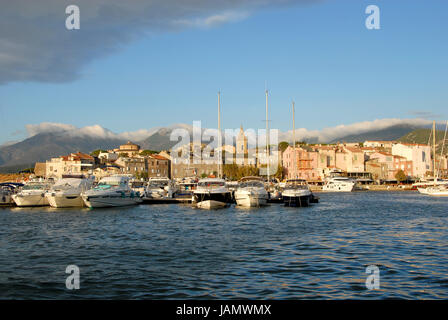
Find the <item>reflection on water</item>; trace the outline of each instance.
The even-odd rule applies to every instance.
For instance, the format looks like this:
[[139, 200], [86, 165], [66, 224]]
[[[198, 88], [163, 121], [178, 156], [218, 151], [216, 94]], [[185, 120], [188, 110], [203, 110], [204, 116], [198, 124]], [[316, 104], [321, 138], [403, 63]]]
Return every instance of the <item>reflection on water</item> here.
[[[347, 194], [321, 193], [320, 203], [308, 208], [288, 208], [275, 204], [264, 208], [248, 210], [234, 207], [213, 211], [197, 210], [185, 205], [146, 205], [115, 209], [100, 209], [0, 208], [0, 298], [39, 298], [43, 299], [104, 298], [144, 299], [179, 298], [310, 299], [435, 298], [448, 298], [447, 254], [448, 226], [447, 199], [434, 199], [410, 192], [360, 192]], [[79, 265], [81, 272], [81, 289], [76, 291], [65, 290], [65, 267], [71, 264]], [[380, 268], [381, 290], [370, 291], [365, 288], [366, 266], [374, 264]]]

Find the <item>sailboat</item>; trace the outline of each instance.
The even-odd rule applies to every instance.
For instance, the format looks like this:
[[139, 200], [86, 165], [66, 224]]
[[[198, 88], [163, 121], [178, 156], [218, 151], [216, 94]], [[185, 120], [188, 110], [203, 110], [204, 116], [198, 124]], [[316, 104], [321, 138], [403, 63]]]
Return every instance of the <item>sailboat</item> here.
[[221, 154], [221, 137], [220, 114], [220, 92], [218, 92], [218, 160], [217, 164], [218, 168], [218, 178], [208, 178], [199, 180], [196, 190], [193, 191], [193, 203], [197, 208], [204, 209], [214, 209], [227, 207], [232, 200], [230, 191], [226, 185], [225, 180], [221, 178], [222, 176], [222, 168], [221, 163], [222, 159]]
[[[436, 145], [435, 140], [436, 142], [435, 135], [435, 120], [433, 123], [433, 154], [434, 160], [433, 158], [434, 174], [434, 186], [429, 187], [425, 189], [424, 190], [420, 188], [418, 189], [420, 193], [425, 194], [431, 196], [438, 196], [436, 197], [448, 196], [448, 186], [446, 185], [437, 185], [438, 177], [438, 169], [436, 166]], [[448, 129], [448, 121], [447, 121], [441, 153], [442, 158], [443, 154], [447, 133]], [[440, 168], [440, 164], [439, 162], [439, 166]]]
[[296, 146], [295, 135], [295, 104], [293, 100], [292, 104], [293, 122], [293, 179], [287, 179], [285, 187], [282, 193], [283, 201], [286, 206], [307, 207], [311, 202], [314, 202], [314, 196], [309, 187], [306, 180], [302, 179], [298, 179], [297, 172]]

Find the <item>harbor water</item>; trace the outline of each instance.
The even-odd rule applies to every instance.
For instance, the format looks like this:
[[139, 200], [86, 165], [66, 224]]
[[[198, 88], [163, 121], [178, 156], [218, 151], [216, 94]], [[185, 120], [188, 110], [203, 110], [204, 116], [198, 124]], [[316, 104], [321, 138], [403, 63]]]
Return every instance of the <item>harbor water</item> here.
[[[131, 207], [107, 209], [0, 208], [0, 299], [256, 299], [378, 299], [391, 298], [414, 299], [448, 299], [448, 199], [426, 197], [414, 192], [355, 192], [351, 193], [320, 193], [320, 203], [304, 208], [291, 208], [276, 204], [257, 209], [243, 209], [232, 206], [226, 209], [214, 210], [195, 209], [188, 205], [140, 205]], [[80, 271], [80, 290], [66, 289], [67, 265], [77, 265]], [[379, 290], [366, 289], [366, 267], [374, 264], [379, 270]]]

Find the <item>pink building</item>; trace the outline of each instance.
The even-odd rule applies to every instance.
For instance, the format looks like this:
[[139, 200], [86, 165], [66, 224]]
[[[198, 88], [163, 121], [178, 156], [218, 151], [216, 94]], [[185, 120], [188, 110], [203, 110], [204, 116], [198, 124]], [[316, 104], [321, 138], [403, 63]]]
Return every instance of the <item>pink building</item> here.
[[405, 175], [410, 177], [413, 176], [413, 166], [412, 161], [407, 160], [405, 157], [399, 156], [395, 156], [390, 153], [384, 152], [377, 152], [370, 155], [370, 159], [377, 159], [380, 164], [386, 164], [388, 169], [387, 175], [387, 179], [394, 180], [397, 172], [401, 170], [405, 173]]
[[294, 148], [288, 145], [288, 148], [283, 152], [282, 159], [283, 166], [286, 172], [286, 177], [289, 179], [295, 178], [304, 179], [308, 181], [316, 181], [320, 179], [318, 168], [318, 152], [314, 151], [309, 151], [301, 147], [296, 147], [295, 149], [296, 155], [295, 159], [297, 163], [294, 163]]

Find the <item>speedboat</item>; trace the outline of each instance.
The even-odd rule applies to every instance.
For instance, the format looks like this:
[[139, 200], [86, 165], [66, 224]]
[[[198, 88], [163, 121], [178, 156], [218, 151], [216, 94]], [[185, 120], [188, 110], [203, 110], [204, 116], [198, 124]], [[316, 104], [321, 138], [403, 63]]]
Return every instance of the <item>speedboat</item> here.
[[332, 177], [325, 183], [322, 189], [322, 191], [336, 192], [351, 192], [355, 189], [356, 183], [355, 181], [346, 177]]
[[238, 206], [247, 207], [256, 207], [263, 206], [267, 204], [268, 197], [268, 193], [265, 188], [262, 178], [256, 177], [245, 177], [240, 180], [240, 183], [234, 194], [235, 199]]
[[34, 181], [30, 181], [23, 186], [16, 194], [12, 195], [12, 197], [17, 206], [21, 207], [32, 206], [48, 206], [49, 204], [48, 200], [44, 194], [49, 190], [51, 186], [48, 182]]
[[143, 202], [142, 201], [140, 194], [136, 192], [129, 186], [130, 178], [126, 176], [115, 175], [117, 176], [112, 176], [103, 178], [99, 181], [97, 186], [82, 193], [82, 198], [86, 206], [91, 208], [110, 207], [115, 207], [133, 205]]
[[174, 183], [168, 178], [150, 178], [147, 186], [145, 190], [144, 197], [147, 198], [154, 199], [169, 198], [173, 198], [174, 194], [175, 194], [176, 190]]
[[420, 193], [431, 196], [436, 196], [441, 197], [448, 196], [448, 187], [439, 185], [439, 186], [428, 187], [421, 191], [419, 188], [419, 191]]
[[7, 206], [13, 205], [14, 203], [12, 196], [17, 192], [17, 188], [23, 186], [23, 184], [21, 183], [17, 183], [7, 182], [5, 183], [0, 183], [0, 205]]
[[176, 192], [175, 194], [176, 198], [186, 198], [191, 199], [193, 195], [194, 190], [197, 188], [197, 180], [192, 178], [185, 178], [175, 183], [175, 188]]
[[207, 209], [213, 209], [226, 207], [232, 200], [231, 193], [226, 186], [225, 180], [217, 178], [207, 178], [199, 180], [197, 188], [193, 193], [193, 202], [198, 208]]
[[50, 205], [50, 206], [58, 208], [69, 207], [84, 207], [84, 202], [80, 194], [92, 188], [94, 180], [90, 178], [86, 178], [80, 174], [79, 176], [73, 175], [69, 176], [64, 176], [53, 185], [50, 189], [45, 195]]
[[286, 207], [287, 206], [306, 207], [312, 202], [314, 197], [306, 181], [302, 179], [288, 179], [286, 182], [285, 187], [282, 193], [283, 201]]

